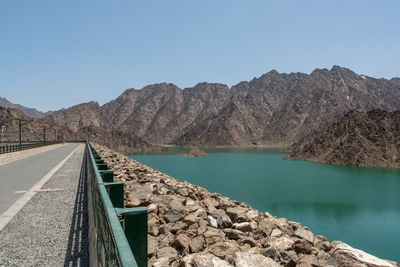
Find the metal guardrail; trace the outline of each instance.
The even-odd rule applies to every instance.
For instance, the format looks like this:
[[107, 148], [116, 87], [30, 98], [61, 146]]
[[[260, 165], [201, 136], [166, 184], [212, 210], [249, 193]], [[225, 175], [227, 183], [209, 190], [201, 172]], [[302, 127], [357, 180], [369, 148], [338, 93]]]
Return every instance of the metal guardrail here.
[[46, 142], [34, 142], [18, 144], [13, 143], [1, 144], [0, 147], [0, 154], [2, 154], [20, 151], [35, 148], [50, 145], [61, 143], [60, 141], [48, 141]]
[[107, 166], [93, 147], [87, 141], [86, 150], [87, 169], [89, 209], [89, 242], [90, 266], [132, 266], [147, 267], [147, 209], [144, 207], [132, 208], [124, 208], [124, 184], [121, 182], [113, 182], [113, 170], [108, 170]]

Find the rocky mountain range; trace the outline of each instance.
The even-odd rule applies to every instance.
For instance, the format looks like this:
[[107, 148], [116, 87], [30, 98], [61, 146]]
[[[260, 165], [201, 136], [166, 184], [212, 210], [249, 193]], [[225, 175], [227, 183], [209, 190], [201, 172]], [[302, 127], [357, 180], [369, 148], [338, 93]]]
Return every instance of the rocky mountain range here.
[[153, 144], [166, 144], [208, 146], [226, 145], [243, 146], [252, 145], [287, 146], [307, 136], [312, 136], [335, 122], [352, 109], [364, 112], [374, 109], [392, 111], [400, 109], [400, 78], [386, 79], [378, 79], [357, 74], [346, 68], [335, 66], [331, 69], [316, 69], [311, 74], [297, 73], [284, 74], [273, 70], [248, 82], [242, 82], [231, 87], [217, 83], [200, 83], [193, 87], [182, 89], [171, 83], [152, 84], [141, 89], [128, 89], [116, 99], [101, 106], [95, 102], [84, 103], [49, 115], [46, 120], [75, 133], [84, 127], [93, 127], [102, 129], [108, 132], [119, 131], [127, 136], [134, 136]]
[[339, 119], [349, 110], [368, 111], [374, 109], [381, 109], [389, 111], [400, 109], [400, 85], [397, 79], [390, 80], [373, 78], [359, 75], [348, 69], [335, 66], [331, 70], [317, 69], [310, 74], [299, 73], [281, 74], [274, 70], [248, 82], [242, 82], [230, 88], [226, 85], [213, 83], [201, 83], [192, 88], [181, 89], [175, 85], [166, 83], [150, 85], [140, 90], [128, 89], [116, 99], [102, 106], [94, 102], [79, 105], [50, 115], [51, 119], [74, 131], [83, 126], [94, 126], [109, 129], [118, 129], [128, 134], [134, 134], [150, 143], [206, 146], [225, 145], [246, 145], [253, 144], [286, 146], [304, 137], [320, 131]]
[[351, 111], [338, 121], [317, 135], [310, 141], [302, 140], [292, 145], [289, 149], [290, 152], [285, 159], [303, 159], [328, 163], [361, 166], [385, 166], [400, 167], [400, 111], [388, 112], [381, 110], [374, 110], [367, 112]]
[[134, 135], [128, 135], [125, 133], [118, 130], [113, 131], [95, 126], [82, 126], [74, 131], [67, 127], [63, 124], [59, 124], [55, 121], [49, 118], [33, 118], [28, 116], [18, 109], [0, 107], [0, 126], [4, 125], [4, 131], [1, 135], [3, 142], [14, 141], [19, 141], [19, 120], [23, 123], [21, 129], [22, 133], [22, 141], [36, 141], [71, 140], [88, 140], [111, 147], [119, 151], [129, 152], [132, 151], [139, 151], [158, 150], [162, 148], [151, 144]]
[[46, 112], [46, 113], [39, 111], [38, 110], [34, 108], [30, 108], [23, 106], [19, 104], [15, 104], [11, 102], [5, 98], [0, 97], [0, 107], [12, 108], [21, 110], [25, 115], [36, 118], [42, 118], [52, 113], [52, 111]]

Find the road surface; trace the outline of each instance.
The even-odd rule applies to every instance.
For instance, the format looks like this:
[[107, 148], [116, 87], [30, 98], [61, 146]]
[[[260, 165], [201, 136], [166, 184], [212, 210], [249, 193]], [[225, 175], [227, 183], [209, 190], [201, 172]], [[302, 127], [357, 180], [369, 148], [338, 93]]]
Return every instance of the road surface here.
[[73, 151], [80, 144], [70, 143], [58, 148], [8, 163], [0, 166], [0, 214], [4, 213], [14, 203], [27, 191], [30, 189]]

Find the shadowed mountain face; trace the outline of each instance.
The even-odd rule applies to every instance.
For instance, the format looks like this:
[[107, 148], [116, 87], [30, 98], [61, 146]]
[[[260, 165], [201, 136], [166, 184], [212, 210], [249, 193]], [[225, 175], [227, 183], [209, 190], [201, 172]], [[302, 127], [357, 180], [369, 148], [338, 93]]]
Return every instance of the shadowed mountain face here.
[[391, 111], [400, 109], [400, 83], [398, 77], [390, 80], [372, 78], [357, 74], [346, 68], [335, 66], [330, 70], [317, 68], [310, 74], [297, 73], [281, 74], [274, 70], [248, 82], [242, 82], [230, 88], [226, 85], [213, 83], [201, 83], [192, 88], [181, 89], [174, 85], [166, 83], [150, 85], [140, 90], [128, 89], [116, 99], [102, 106], [94, 102], [82, 104], [52, 114], [46, 118], [75, 132], [84, 127], [96, 127], [111, 131], [120, 131], [130, 136], [137, 136], [150, 143], [206, 146], [221, 145], [247, 145], [256, 143], [260, 145], [288, 145], [304, 137], [317, 132], [336, 121], [350, 110], [367, 111], [374, 109], [381, 109]]
[[343, 118], [315, 136], [309, 141], [304, 140], [294, 144], [289, 149], [289, 153], [286, 159], [302, 159], [337, 164], [361, 166], [389, 166], [400, 167], [400, 111], [388, 112], [380, 110], [374, 110], [367, 112], [350, 111]]

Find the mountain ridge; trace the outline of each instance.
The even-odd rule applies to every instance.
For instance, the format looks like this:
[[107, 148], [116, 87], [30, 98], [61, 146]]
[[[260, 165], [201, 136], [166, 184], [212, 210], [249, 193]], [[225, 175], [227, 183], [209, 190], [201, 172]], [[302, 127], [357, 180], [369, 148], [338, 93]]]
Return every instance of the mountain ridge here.
[[9, 107], [18, 109], [22, 111], [27, 115], [31, 117], [40, 118], [42, 118], [53, 113], [53, 111], [43, 112], [40, 111], [34, 108], [30, 108], [19, 104], [15, 104], [8, 100], [8, 99], [1, 97], [0, 98], [0, 107], [4, 107], [8, 108]]
[[294, 72], [287, 74], [272, 70], [249, 81], [243, 81], [230, 87], [224, 84], [203, 82], [191, 87], [181, 88], [171, 83], [161, 83], [148, 85], [140, 89], [129, 88], [115, 99], [103, 105], [93, 102], [83, 103], [51, 114], [45, 118], [75, 132], [82, 127], [95, 127], [111, 130], [116, 129], [128, 135], [136, 136], [149, 143], [156, 144], [190, 145], [195, 146], [240, 145], [274, 145], [287, 146], [304, 137], [318, 132], [339, 119], [350, 110], [366, 111], [374, 109], [381, 109], [391, 111], [400, 109], [400, 79], [377, 79], [363, 75], [359, 75], [349, 69], [335, 65], [330, 69], [316, 69], [309, 74]]

